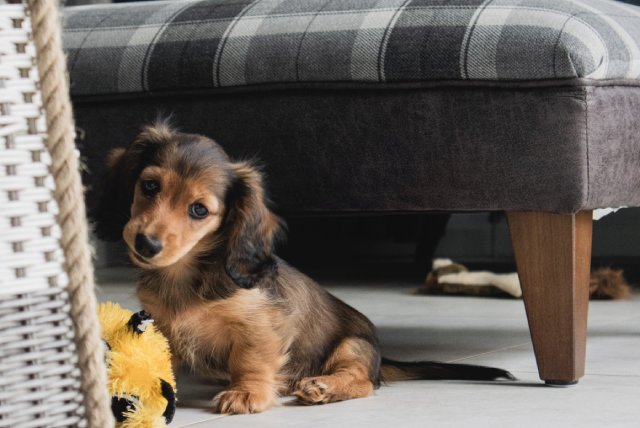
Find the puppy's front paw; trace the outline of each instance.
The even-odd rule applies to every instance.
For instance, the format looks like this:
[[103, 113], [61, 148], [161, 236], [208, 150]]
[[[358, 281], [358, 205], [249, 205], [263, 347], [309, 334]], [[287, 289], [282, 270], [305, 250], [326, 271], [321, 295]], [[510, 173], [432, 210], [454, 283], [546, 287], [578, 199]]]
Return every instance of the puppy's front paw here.
[[215, 413], [230, 414], [237, 414], [258, 413], [265, 410], [274, 403], [276, 398], [273, 394], [268, 392], [252, 391], [231, 388], [218, 394], [213, 400], [213, 409]]
[[302, 404], [325, 404], [329, 402], [331, 397], [328, 391], [328, 387], [327, 383], [323, 381], [323, 377], [308, 377], [310, 378], [305, 378], [300, 381], [294, 394]]

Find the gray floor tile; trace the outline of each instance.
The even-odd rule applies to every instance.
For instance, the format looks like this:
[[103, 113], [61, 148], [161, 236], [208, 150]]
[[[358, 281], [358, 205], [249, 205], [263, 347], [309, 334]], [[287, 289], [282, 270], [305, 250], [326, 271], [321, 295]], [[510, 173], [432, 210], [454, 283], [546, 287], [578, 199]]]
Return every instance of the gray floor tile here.
[[504, 299], [486, 299], [459, 297], [427, 296], [418, 296], [409, 294], [413, 288], [401, 287], [378, 287], [370, 289], [365, 286], [358, 287], [328, 287], [330, 291], [368, 316], [378, 327], [383, 353], [390, 358], [413, 360], [424, 359], [446, 361], [456, 360], [529, 342], [529, 336], [524, 307], [520, 301]]
[[221, 415], [212, 414], [208, 409], [196, 407], [179, 407], [176, 412], [175, 416], [169, 427], [175, 428], [198, 425], [202, 426], [203, 423], [210, 424], [215, 420], [225, 417]]
[[469, 427], [563, 427], [600, 428], [604, 426], [625, 428], [638, 426], [640, 412], [634, 403], [640, 391], [640, 379], [599, 376], [587, 376], [579, 386], [568, 388], [554, 388], [542, 386], [530, 374], [519, 374], [522, 380], [518, 382], [482, 383], [413, 381], [403, 382], [380, 388], [372, 397], [315, 407], [283, 406], [271, 409], [261, 414], [244, 416], [230, 416], [192, 426], [197, 427], [262, 427], [266, 428], [309, 427]]
[[[544, 386], [538, 377], [523, 305], [521, 300], [422, 296], [411, 295], [414, 285], [373, 281], [369, 283], [336, 280], [328, 282], [329, 290], [370, 317], [379, 329], [383, 352], [390, 357], [407, 360], [427, 359], [491, 365], [510, 370], [520, 379], [516, 382], [483, 383], [415, 381], [391, 384], [376, 391], [373, 397], [316, 407], [291, 406], [291, 398], [282, 398], [283, 404], [262, 414], [245, 416], [222, 416], [209, 413], [210, 399], [223, 388], [189, 375], [181, 375], [178, 382], [179, 407], [172, 427], [364, 427], [371, 428], [395, 426], [408, 427], [542, 427], [640, 427], [640, 411], [637, 405], [640, 385], [640, 294], [626, 302], [591, 302], [587, 356], [587, 374], [576, 387], [557, 389]], [[99, 272], [100, 284], [99, 299], [116, 301], [133, 310], [139, 308], [134, 296], [135, 274], [126, 270]]]

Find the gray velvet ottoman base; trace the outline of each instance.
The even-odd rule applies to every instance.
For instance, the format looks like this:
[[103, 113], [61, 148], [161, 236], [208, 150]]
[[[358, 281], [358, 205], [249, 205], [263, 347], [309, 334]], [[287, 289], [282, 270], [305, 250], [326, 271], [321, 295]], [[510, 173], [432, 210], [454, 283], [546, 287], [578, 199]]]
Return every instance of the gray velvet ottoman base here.
[[[87, 143], [82, 148], [91, 174], [87, 176], [90, 189], [100, 189], [106, 154], [111, 147], [128, 145], [143, 123], [153, 121], [159, 114], [170, 115], [183, 130], [212, 136], [235, 158], [255, 158], [265, 166], [269, 189], [277, 210], [284, 213], [389, 212], [437, 210], [530, 210], [569, 213], [601, 207], [640, 204], [640, 139], [640, 86], [591, 86], [581, 81], [544, 87], [509, 87], [504, 85], [456, 86], [395, 85], [383, 89], [357, 85], [323, 85], [302, 89], [262, 88], [258, 90], [229, 90], [188, 94], [75, 98], [77, 125], [84, 130]], [[96, 197], [92, 190], [88, 195], [91, 206]]]

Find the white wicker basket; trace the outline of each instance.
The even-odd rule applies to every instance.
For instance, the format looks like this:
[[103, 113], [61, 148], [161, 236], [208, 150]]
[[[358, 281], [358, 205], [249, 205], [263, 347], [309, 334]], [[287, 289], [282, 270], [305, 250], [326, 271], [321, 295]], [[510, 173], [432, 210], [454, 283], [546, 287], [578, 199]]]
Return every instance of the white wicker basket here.
[[69, 313], [69, 301], [66, 289], [67, 278], [64, 272], [56, 216], [57, 208], [52, 193], [54, 184], [49, 172], [50, 159], [44, 144], [45, 128], [29, 19], [23, 4], [0, 4], [0, 427], [77, 427], [86, 425], [83, 411], [79, 369], [73, 340], [74, 332]]

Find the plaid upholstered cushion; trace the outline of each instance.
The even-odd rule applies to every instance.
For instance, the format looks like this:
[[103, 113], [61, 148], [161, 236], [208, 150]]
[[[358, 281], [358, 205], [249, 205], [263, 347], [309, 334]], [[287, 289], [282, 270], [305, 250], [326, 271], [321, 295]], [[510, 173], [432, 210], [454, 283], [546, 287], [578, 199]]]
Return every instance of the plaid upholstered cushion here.
[[67, 14], [64, 42], [67, 50], [73, 95], [104, 94], [242, 86], [275, 83], [350, 82], [411, 82], [453, 80], [513, 81], [575, 78], [640, 80], [640, 7], [626, 3], [604, 0], [256, 0], [190, 0], [69, 8]]

